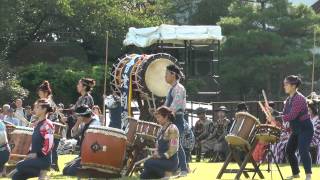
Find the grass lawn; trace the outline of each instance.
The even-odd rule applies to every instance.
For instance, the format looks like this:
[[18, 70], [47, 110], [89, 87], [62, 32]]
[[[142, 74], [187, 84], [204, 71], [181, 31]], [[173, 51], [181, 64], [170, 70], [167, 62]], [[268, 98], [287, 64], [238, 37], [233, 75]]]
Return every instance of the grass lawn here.
[[[208, 179], [212, 180], [217, 178], [216, 177], [223, 163], [208, 163], [205, 162], [201, 163], [190, 163], [190, 166], [193, 171], [194, 169], [194, 173], [189, 174], [188, 176], [183, 178], [178, 178], [182, 180], [195, 179], [204, 180]], [[61, 176], [62, 172], [55, 172], [51, 171], [50, 174], [51, 180], [76, 180], [76, 178]], [[62, 155], [64, 156], [59, 156], [59, 163], [61, 171], [63, 170], [64, 164], [72, 160], [75, 156], [69, 155]], [[272, 179], [276, 180], [280, 180], [280, 176], [275, 170], [273, 173], [273, 178], [271, 178], [271, 174], [266, 173], [268, 172], [263, 172], [264, 175], [266, 180]], [[291, 175], [291, 171], [289, 166], [287, 165], [281, 165], [281, 170], [284, 177]], [[313, 179], [315, 180], [319, 179], [320, 173], [320, 167], [318, 166], [314, 166], [313, 169]], [[221, 178], [224, 179], [233, 179], [235, 176], [235, 174], [226, 174]], [[127, 178], [122, 178], [122, 180], [132, 180], [139, 179], [136, 177], [130, 177], [132, 178], [125, 177]], [[228, 167], [229, 168], [237, 168], [237, 165], [233, 164]], [[262, 170], [266, 169], [267, 167], [268, 166], [264, 165], [261, 167], [261, 171]], [[276, 170], [276, 166], [274, 164], [271, 169]], [[301, 179], [304, 179], [304, 173], [301, 174]], [[301, 166], [300, 168], [301, 172], [303, 172], [303, 168]], [[0, 178], [1, 179], [6, 180], [10, 180], [7, 178]], [[241, 179], [245, 179], [244, 175], [243, 177], [242, 175]], [[35, 180], [38, 178], [32, 178]], [[257, 180], [258, 176], [256, 176]], [[252, 174], [248, 174], [251, 175], [252, 177]]]

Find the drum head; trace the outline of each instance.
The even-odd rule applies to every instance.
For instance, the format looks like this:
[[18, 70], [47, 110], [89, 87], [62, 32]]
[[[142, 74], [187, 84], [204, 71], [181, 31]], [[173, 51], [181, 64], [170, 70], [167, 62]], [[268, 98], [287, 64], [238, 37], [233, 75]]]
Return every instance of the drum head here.
[[161, 58], [154, 59], [148, 66], [145, 73], [145, 77], [144, 79], [147, 87], [150, 92], [159, 97], [163, 97], [167, 96], [171, 86], [166, 82], [165, 77], [166, 71], [166, 67], [169, 65], [174, 64], [174, 62], [168, 58], [166, 57], [159, 57]]

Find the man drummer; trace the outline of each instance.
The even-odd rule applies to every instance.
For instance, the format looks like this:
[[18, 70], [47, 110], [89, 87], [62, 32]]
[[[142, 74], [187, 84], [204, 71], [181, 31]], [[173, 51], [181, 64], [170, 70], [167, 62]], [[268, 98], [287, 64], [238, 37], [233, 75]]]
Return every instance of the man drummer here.
[[[177, 127], [179, 131], [180, 139], [181, 140], [183, 139], [184, 125], [184, 114], [186, 106], [186, 91], [184, 87], [179, 81], [184, 78], [184, 74], [181, 71], [179, 67], [173, 64], [168, 66], [167, 65], [165, 79], [167, 83], [171, 85], [171, 87], [168, 94], [164, 105], [170, 108], [173, 112], [175, 117], [175, 121], [173, 122]], [[179, 162], [179, 167], [181, 171], [180, 176], [186, 176], [188, 172], [185, 153], [182, 146], [182, 143], [180, 143], [178, 152]]]
[[[79, 136], [80, 138], [80, 149], [84, 138], [84, 135], [89, 126], [94, 125], [100, 125], [100, 121], [96, 119], [93, 118], [93, 114], [91, 109], [88, 106], [84, 105], [79, 107], [75, 110], [75, 112], [77, 117], [77, 121], [71, 131], [71, 135], [74, 137]], [[82, 156], [76, 158], [67, 165], [63, 170], [63, 175], [71, 176], [75, 176], [78, 174], [77, 173], [81, 167], [80, 163], [81, 161], [81, 157]], [[81, 155], [81, 151], [80, 151], [80, 155]]]

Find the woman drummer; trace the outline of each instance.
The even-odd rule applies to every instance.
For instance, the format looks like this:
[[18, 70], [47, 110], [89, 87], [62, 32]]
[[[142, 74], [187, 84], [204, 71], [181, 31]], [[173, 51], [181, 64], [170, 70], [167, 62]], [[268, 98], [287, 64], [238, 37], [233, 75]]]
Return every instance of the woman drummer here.
[[23, 180], [34, 177], [39, 177], [41, 170], [48, 170], [51, 165], [51, 156], [53, 145], [54, 137], [53, 132], [54, 134], [54, 128], [52, 122], [48, 118], [48, 116], [53, 110], [50, 103], [45, 99], [39, 99], [35, 104], [34, 108], [35, 114], [38, 120], [35, 124], [35, 127], [32, 136], [32, 143], [30, 152], [27, 156], [25, 160], [21, 161], [16, 165], [16, 169], [13, 175], [12, 180]]
[[10, 153], [10, 148], [8, 142], [6, 130], [6, 125], [2, 122], [4, 121], [0, 120], [0, 179], [4, 174], [3, 175], [4, 166], [9, 159]]
[[[46, 99], [50, 104], [53, 109], [54, 112], [49, 114], [48, 117], [52, 122], [58, 122], [62, 117], [55, 111], [57, 111], [57, 107], [55, 103], [52, 98], [52, 92], [50, 84], [48, 81], [44, 81], [38, 88], [38, 95], [40, 99]], [[60, 142], [60, 138], [54, 138], [54, 147], [52, 151], [52, 163], [51, 167], [56, 171], [59, 171], [58, 160], [57, 148], [58, 148]]]
[[286, 149], [286, 153], [292, 170], [292, 176], [288, 177], [288, 179], [300, 178], [299, 173], [300, 173], [298, 161], [296, 154], [297, 149], [299, 149], [299, 153], [303, 164], [306, 176], [306, 180], [310, 180], [312, 172], [311, 169], [312, 164], [310, 154], [310, 144], [314, 133], [313, 126], [308, 113], [308, 107], [306, 98], [298, 91], [298, 89], [301, 83], [301, 80], [298, 76], [292, 75], [285, 77], [284, 83], [284, 87], [285, 93], [289, 95], [289, 96], [286, 100], [282, 117], [283, 121], [288, 122], [292, 131], [289, 138]]
[[177, 170], [178, 166], [178, 157], [177, 153], [179, 146], [179, 132], [177, 126], [172, 123], [174, 119], [173, 113], [168, 107], [162, 106], [157, 109], [155, 116], [158, 122], [162, 127], [157, 139], [156, 151], [153, 154], [152, 159], [147, 160], [144, 164], [144, 170], [140, 177], [142, 179], [154, 179], [163, 178], [167, 172], [173, 172]]
[[[76, 102], [69, 110], [69, 111], [73, 113], [78, 108], [85, 105], [91, 108], [94, 106], [94, 102], [93, 98], [90, 94], [94, 87], [96, 82], [95, 81], [94, 79], [88, 78], [83, 78], [79, 80], [77, 86], [77, 92], [81, 95]], [[64, 120], [68, 125], [67, 138], [71, 138], [71, 130], [75, 124], [76, 122], [76, 118], [75, 116], [71, 116], [67, 119], [69, 120]]]

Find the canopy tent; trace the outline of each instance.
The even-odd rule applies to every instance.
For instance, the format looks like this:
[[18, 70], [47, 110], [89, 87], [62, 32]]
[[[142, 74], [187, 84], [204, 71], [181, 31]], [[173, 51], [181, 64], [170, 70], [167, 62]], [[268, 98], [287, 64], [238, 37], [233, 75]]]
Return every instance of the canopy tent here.
[[153, 27], [143, 28], [139, 28], [130, 27], [123, 44], [126, 46], [130, 45], [134, 45], [138, 47], [147, 47], [160, 42], [163, 43], [182, 45], [187, 41], [192, 41], [192, 44], [210, 44], [214, 41], [221, 41], [223, 38], [221, 31], [221, 26], [191, 26], [185, 25], [181, 26], [175, 25], [168, 25], [164, 24], [159, 26]]

